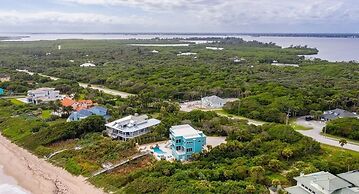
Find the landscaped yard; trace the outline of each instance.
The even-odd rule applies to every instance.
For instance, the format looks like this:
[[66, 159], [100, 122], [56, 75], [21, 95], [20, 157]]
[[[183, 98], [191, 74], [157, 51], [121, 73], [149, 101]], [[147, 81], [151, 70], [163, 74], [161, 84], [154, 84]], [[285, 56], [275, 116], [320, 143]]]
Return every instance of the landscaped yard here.
[[324, 136], [325, 136], [332, 139], [337, 139], [339, 141], [340, 139], [344, 139], [349, 143], [359, 145], [359, 141], [354, 140], [347, 138], [345, 138], [333, 135], [326, 133], [322, 133], [324, 132], [320, 133]]
[[41, 118], [46, 119], [50, 118], [51, 116], [51, 112], [53, 111], [49, 110], [43, 110], [41, 116]]
[[296, 130], [311, 130], [312, 128], [307, 127], [300, 125], [299, 125], [294, 122], [289, 124]]
[[12, 99], [10, 100], [11, 102], [12, 103], [16, 105], [20, 105], [24, 104], [24, 103], [16, 99]]

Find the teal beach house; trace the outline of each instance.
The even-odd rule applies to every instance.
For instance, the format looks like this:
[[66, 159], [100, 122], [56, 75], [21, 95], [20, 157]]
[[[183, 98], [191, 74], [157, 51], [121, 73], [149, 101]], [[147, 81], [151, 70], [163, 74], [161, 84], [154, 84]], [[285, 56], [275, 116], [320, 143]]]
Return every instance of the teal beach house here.
[[201, 153], [204, 148], [206, 144], [206, 137], [203, 133], [203, 132], [195, 129], [191, 126], [187, 124], [188, 125], [184, 125], [172, 126], [170, 129], [170, 135], [171, 143], [172, 155], [177, 159], [175, 160], [180, 160], [182, 161], [190, 159], [193, 154], [197, 153]]
[[0, 88], [0, 95], [4, 95], [5, 94], [5, 90], [2, 88]]

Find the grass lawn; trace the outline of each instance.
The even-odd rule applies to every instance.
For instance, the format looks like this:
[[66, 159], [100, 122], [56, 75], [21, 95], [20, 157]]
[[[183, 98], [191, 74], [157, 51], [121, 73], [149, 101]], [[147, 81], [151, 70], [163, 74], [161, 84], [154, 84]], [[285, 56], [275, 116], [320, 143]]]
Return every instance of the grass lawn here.
[[51, 116], [51, 112], [53, 111], [49, 110], [43, 110], [41, 116], [41, 118], [46, 119], [50, 118]]
[[302, 126], [303, 125], [299, 125], [295, 123], [290, 123], [290, 125], [294, 128], [292, 129], [299, 130], [310, 130], [313, 128]]
[[327, 145], [321, 144], [321, 147], [325, 152], [329, 154], [328, 157], [332, 157], [334, 155], [338, 155], [342, 153], [344, 153], [352, 155], [354, 157], [359, 159], [359, 152], [354, 151], [341, 148]]
[[355, 140], [354, 140], [347, 138], [342, 137], [329, 134], [325, 133], [322, 133], [320, 134], [329, 138], [338, 140], [339, 141], [340, 139], [344, 139], [348, 142], [352, 143], [353, 144], [359, 145], [359, 141]]
[[11, 102], [12, 103], [16, 105], [23, 105], [24, 103], [16, 99], [12, 99], [10, 100]]

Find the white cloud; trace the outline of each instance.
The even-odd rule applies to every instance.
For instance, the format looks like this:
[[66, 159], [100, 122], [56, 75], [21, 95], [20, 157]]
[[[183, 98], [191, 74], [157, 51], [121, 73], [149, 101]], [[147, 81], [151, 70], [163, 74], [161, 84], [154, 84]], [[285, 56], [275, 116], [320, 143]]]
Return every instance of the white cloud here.
[[288, 22], [293, 23], [313, 21], [323, 21], [328, 22], [328, 18], [335, 21], [344, 19], [359, 20], [359, 10], [358, 6], [353, 6], [355, 0], [59, 0], [71, 3], [92, 5], [113, 6], [127, 6], [139, 8], [145, 11], [155, 12], [159, 13], [167, 11], [179, 15], [184, 15], [185, 18], [192, 17], [210, 22], [228, 22], [232, 24], [247, 24], [255, 22], [263, 23], [282, 22]]
[[[18, 11], [0, 10], [0, 28], [6, 25], [16, 26], [27, 25], [31, 30], [31, 25], [36, 26], [67, 26], [68, 31], [75, 31], [77, 26], [86, 26], [89, 30], [101, 31], [105, 30], [122, 31], [152, 31], [175, 32], [256, 32], [285, 32], [296, 31], [302, 32], [315, 30], [319, 32], [323, 29], [334, 32], [338, 30], [338, 25], [347, 27], [343, 31], [348, 30], [352, 32], [359, 30], [358, 25], [352, 25], [359, 23], [359, 7], [356, 0], [54, 0], [49, 9], [38, 4], [37, 13], [32, 10]], [[12, 9], [17, 10], [16, 2]]]
[[148, 18], [145, 19], [135, 16], [128, 16], [124, 17], [104, 15], [100, 14], [88, 13], [79, 13], [57, 12], [30, 12], [8, 11], [0, 11], [0, 25], [21, 25], [38, 24], [36, 23], [45, 24], [72, 24], [76, 25], [81, 24], [85, 25], [86, 24], [99, 24], [110, 25], [133, 24], [150, 24], [152, 19]]

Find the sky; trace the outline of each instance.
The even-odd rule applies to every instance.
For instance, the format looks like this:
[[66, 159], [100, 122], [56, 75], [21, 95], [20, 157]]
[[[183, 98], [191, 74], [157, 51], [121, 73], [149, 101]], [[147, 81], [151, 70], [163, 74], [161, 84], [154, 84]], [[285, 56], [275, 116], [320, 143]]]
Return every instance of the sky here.
[[233, 33], [269, 33], [273, 32], [280, 33], [359, 33], [359, 0], [0, 0], [0, 32], [178, 32], [185, 33], [194, 32], [199, 33], [203, 32], [218, 33], [222, 32]]

